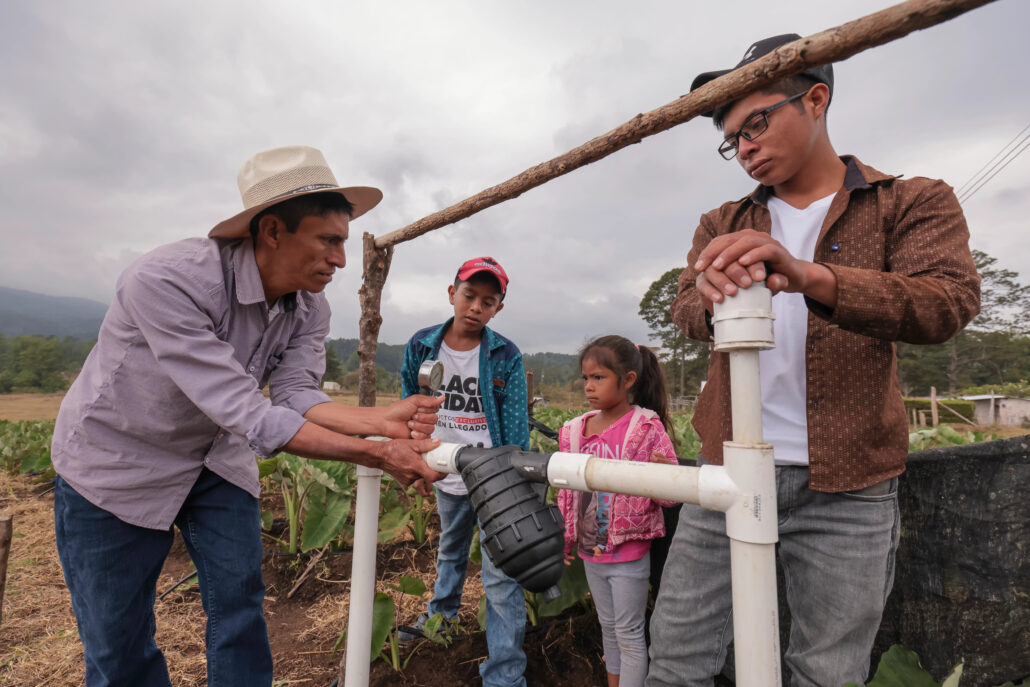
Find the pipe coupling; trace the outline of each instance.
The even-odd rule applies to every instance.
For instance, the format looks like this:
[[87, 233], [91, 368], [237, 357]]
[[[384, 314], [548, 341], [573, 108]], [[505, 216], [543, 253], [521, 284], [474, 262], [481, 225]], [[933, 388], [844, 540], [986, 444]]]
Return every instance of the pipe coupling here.
[[725, 298], [722, 302], [713, 304], [714, 347], [716, 351], [726, 351], [743, 349], [764, 350], [773, 348], [775, 344], [773, 330], [774, 315], [771, 302], [771, 291], [765, 287], [764, 282], [756, 282], [751, 287], [739, 290], [735, 296]]

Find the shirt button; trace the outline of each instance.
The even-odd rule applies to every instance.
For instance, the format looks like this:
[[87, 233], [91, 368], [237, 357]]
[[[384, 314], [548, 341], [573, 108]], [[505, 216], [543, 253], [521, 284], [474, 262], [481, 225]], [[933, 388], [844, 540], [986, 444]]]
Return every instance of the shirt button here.
[[249, 370], [250, 372], [254, 372], [256, 368], [254, 367], [256, 366], [250, 366]]

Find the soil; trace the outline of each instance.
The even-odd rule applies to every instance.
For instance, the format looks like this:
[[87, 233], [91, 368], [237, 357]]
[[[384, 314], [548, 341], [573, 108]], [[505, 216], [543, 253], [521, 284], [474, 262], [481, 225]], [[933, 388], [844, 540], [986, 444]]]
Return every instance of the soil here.
[[[14, 529], [0, 629], [0, 684], [23, 687], [82, 685], [83, 674], [82, 652], [54, 544], [52, 492], [47, 484], [36, 484], [30, 478], [0, 474], [0, 515], [13, 515]], [[334, 649], [347, 621], [351, 553], [326, 554], [306, 571], [314, 556], [283, 556], [276, 543], [269, 540], [263, 570], [266, 587], [265, 613], [275, 665], [276, 686], [328, 687], [338, 675], [343, 648]], [[478, 566], [471, 562], [460, 617], [462, 629], [448, 648], [422, 640], [401, 647], [402, 670], [397, 671], [380, 659], [370, 666], [370, 685], [440, 687], [481, 684], [477, 666], [486, 655], [485, 634], [479, 629], [475, 614], [482, 591]], [[581, 687], [606, 684], [597, 617], [577, 606], [556, 618], [542, 618], [539, 626], [526, 628], [527, 684]], [[155, 605], [158, 626], [157, 641], [166, 657], [174, 685], [199, 686], [206, 684], [203, 635], [205, 621], [198, 588], [193, 580], [176, 585], [194, 569], [181, 539], [177, 536], [156, 587], [159, 598]], [[411, 623], [424, 608], [430, 593], [421, 598], [401, 595], [388, 587], [402, 575], [421, 578], [432, 589], [438, 523], [434, 514], [430, 522], [430, 540], [418, 547], [410, 539], [379, 546], [377, 560], [377, 590], [392, 594], [397, 604], [397, 623]], [[280, 496], [272, 490], [262, 497], [262, 507], [282, 516]], [[290, 594], [302, 575], [303, 583]]]

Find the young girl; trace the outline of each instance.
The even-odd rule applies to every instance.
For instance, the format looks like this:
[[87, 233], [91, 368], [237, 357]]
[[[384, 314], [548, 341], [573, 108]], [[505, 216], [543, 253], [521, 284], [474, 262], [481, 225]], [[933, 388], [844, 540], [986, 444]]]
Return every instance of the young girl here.
[[[559, 490], [557, 502], [565, 520], [566, 563], [570, 564], [573, 546], [582, 560], [601, 626], [609, 687], [637, 687], [643, 685], [647, 670], [647, 653], [644, 635], [645, 612], [649, 584], [651, 540], [665, 534], [661, 507], [672, 503], [616, 493]], [[559, 433], [559, 451], [585, 453], [608, 459], [676, 463], [663, 376], [656, 355], [645, 346], [637, 346], [622, 336], [610, 335], [594, 339], [583, 348], [579, 356], [588, 401], [593, 410], [566, 423]]]

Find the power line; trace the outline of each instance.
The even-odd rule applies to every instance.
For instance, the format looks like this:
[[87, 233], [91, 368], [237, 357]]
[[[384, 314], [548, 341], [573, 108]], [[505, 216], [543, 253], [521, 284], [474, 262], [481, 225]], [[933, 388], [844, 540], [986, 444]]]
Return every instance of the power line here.
[[1006, 167], [1030, 146], [1030, 134], [1024, 135], [1030, 129], [1030, 125], [1027, 125], [993, 157], [965, 183], [960, 187], [956, 194], [960, 203], [964, 203]]
[[961, 195], [988, 166], [992, 163], [1007, 149], [1011, 146], [1013, 142], [1025, 133], [1030, 127], [1029, 123], [1024, 129], [1017, 134], [1012, 140], [1005, 144], [1000, 151], [961, 186], [955, 191], [956, 195]]
[[[1020, 148], [1003, 164], [989, 176], [979, 183], [979, 185], [972, 189], [959, 199], [960, 204], [963, 203], [973, 196], [976, 192], [1014, 160], [1024, 151], [1030, 146], [1030, 141], [1028, 141]], [[1029, 136], [1023, 140], [1026, 141], [1030, 138]]]

